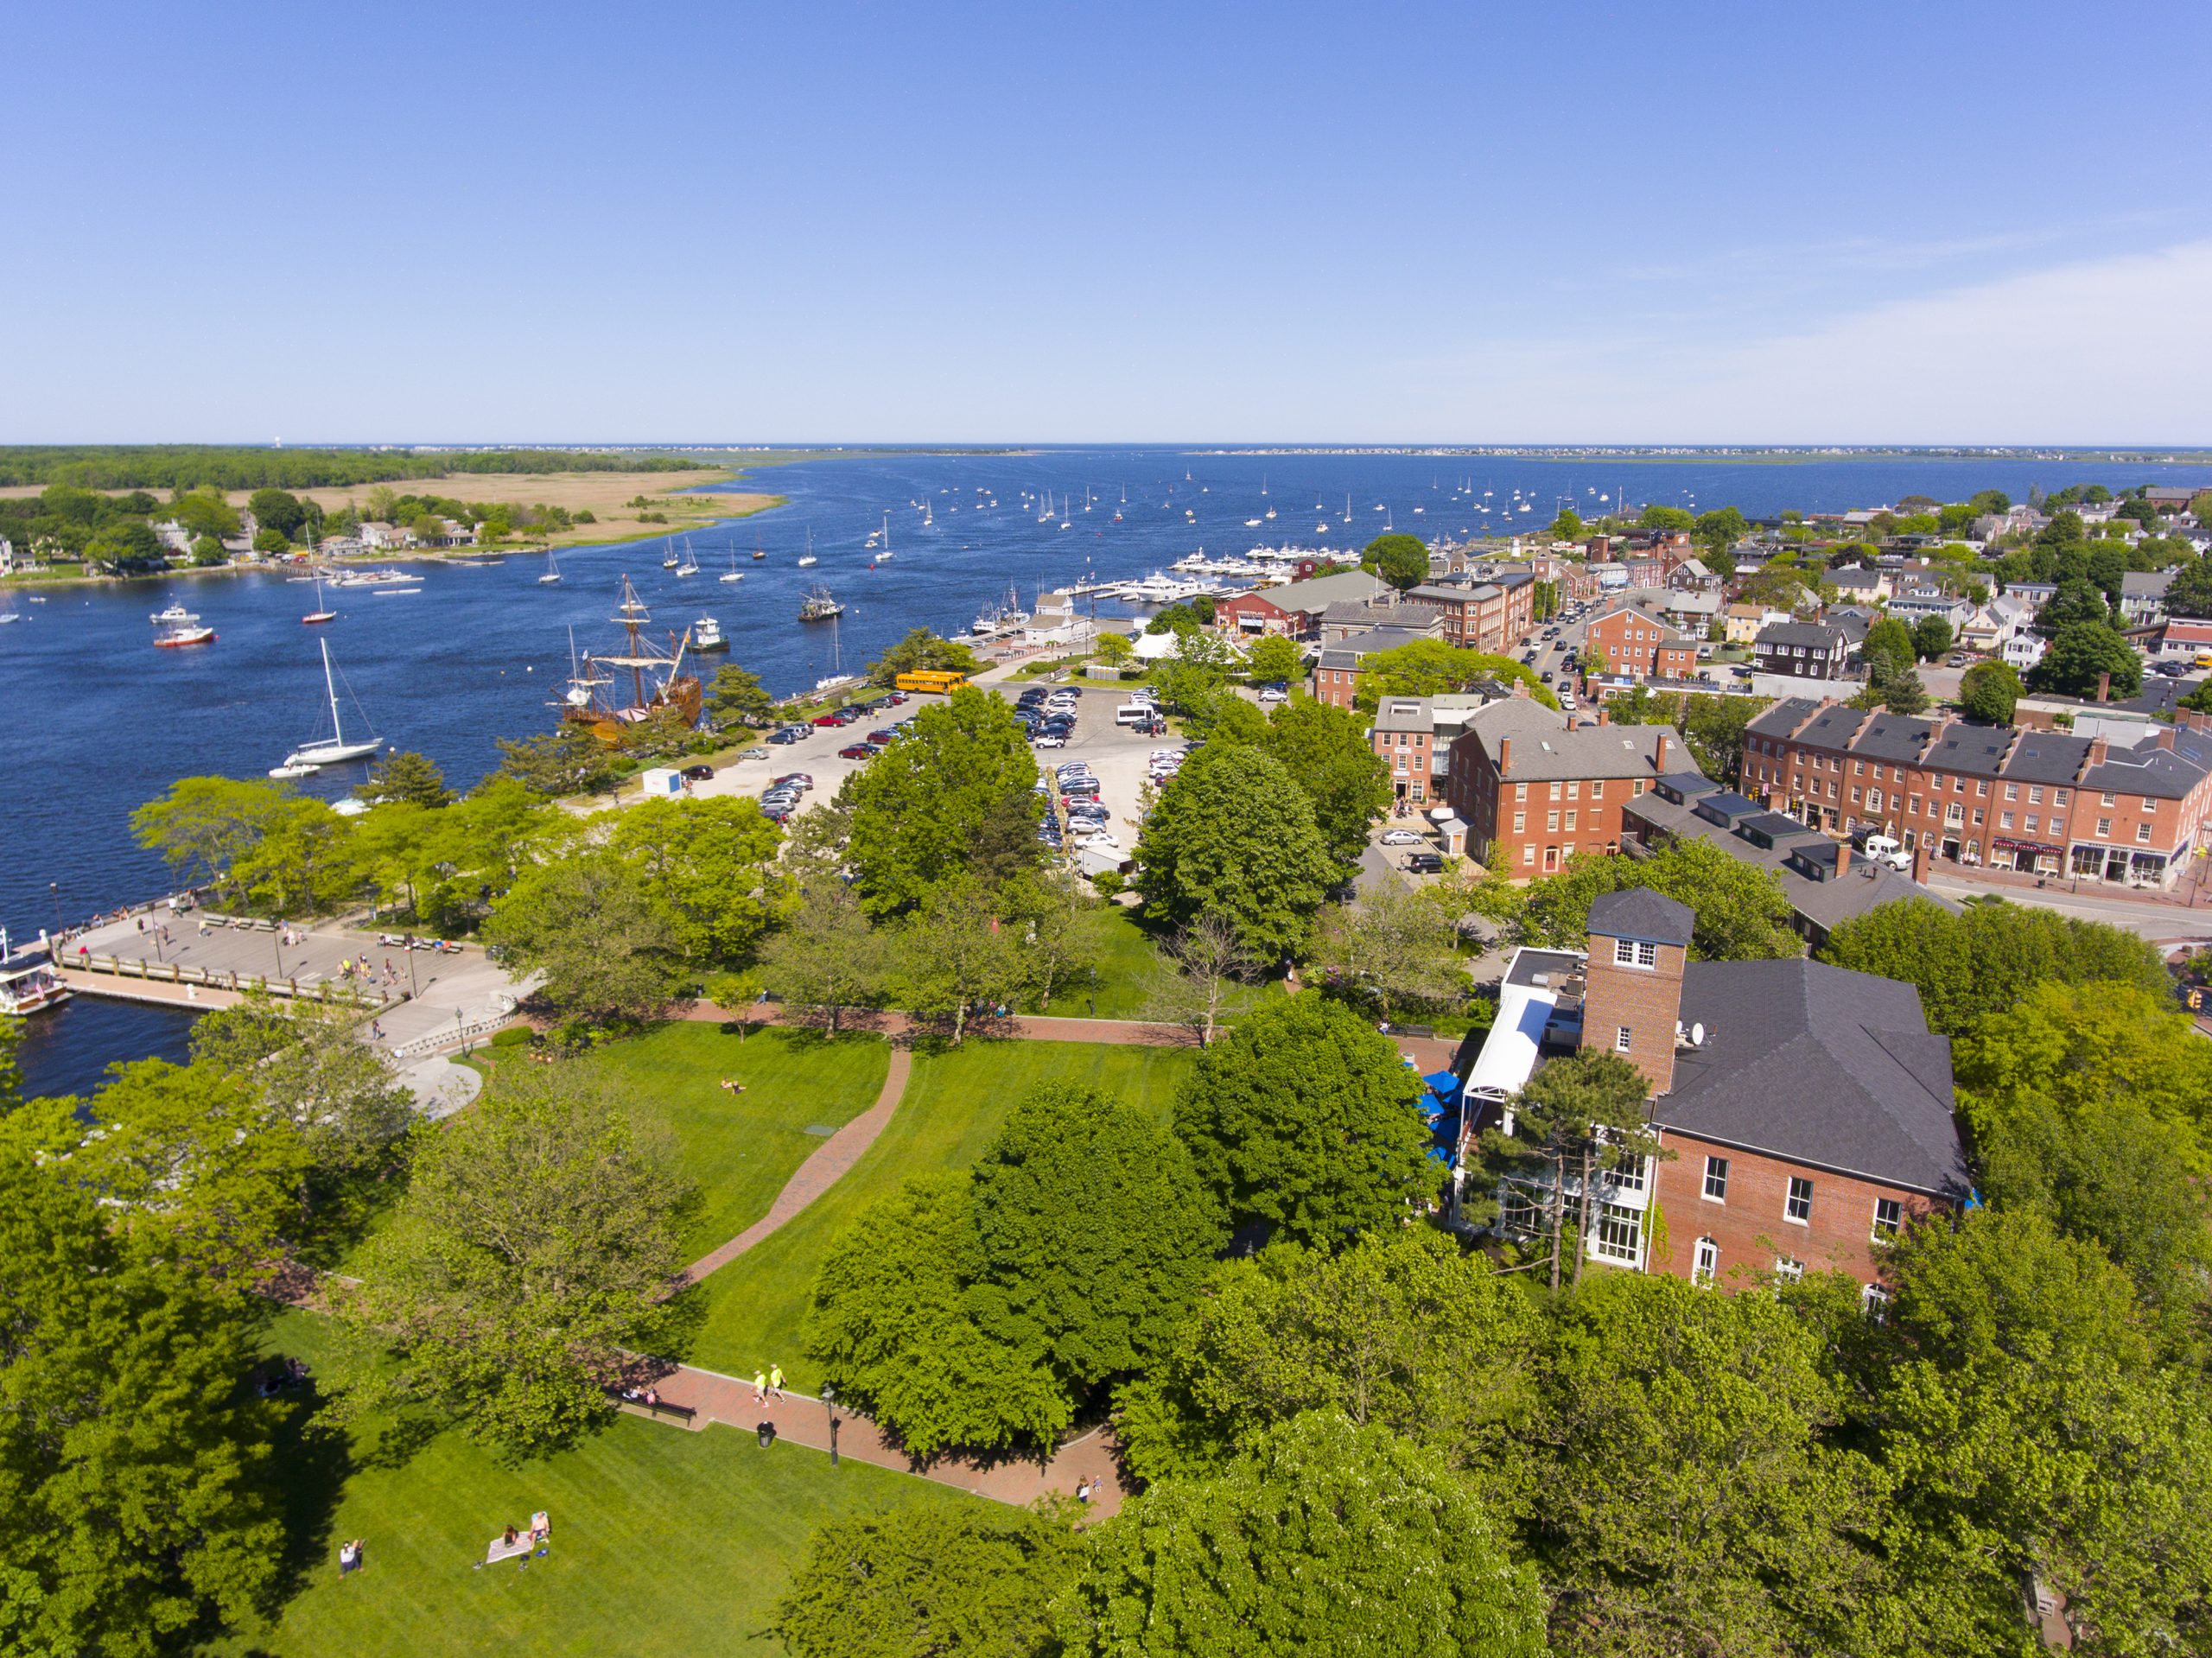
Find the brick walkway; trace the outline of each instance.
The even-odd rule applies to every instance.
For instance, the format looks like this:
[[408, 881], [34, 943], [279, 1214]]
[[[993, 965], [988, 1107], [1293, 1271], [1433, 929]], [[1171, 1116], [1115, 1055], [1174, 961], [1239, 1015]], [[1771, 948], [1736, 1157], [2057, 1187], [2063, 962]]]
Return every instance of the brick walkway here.
[[[1097, 1491], [1090, 1511], [1102, 1519], [1117, 1511], [1123, 1499], [1109, 1432], [1101, 1427], [1060, 1445], [1050, 1458], [948, 1456], [923, 1464], [886, 1442], [871, 1420], [840, 1408], [837, 1447], [841, 1457], [913, 1475], [991, 1499], [1020, 1506], [1049, 1493], [1072, 1496], [1079, 1483], [1088, 1479]], [[753, 1434], [763, 1420], [773, 1424], [778, 1439], [821, 1452], [830, 1449], [830, 1413], [818, 1399], [794, 1393], [756, 1405], [751, 1382], [689, 1366], [679, 1366], [653, 1384], [659, 1399], [697, 1412], [690, 1425], [695, 1431], [716, 1422]]]
[[873, 1144], [893, 1115], [912, 1072], [912, 1054], [906, 1045], [893, 1045], [886, 1080], [874, 1105], [839, 1128], [825, 1143], [810, 1154], [779, 1193], [765, 1217], [685, 1268], [683, 1281], [695, 1282], [740, 1256], [794, 1217], [842, 1178]]

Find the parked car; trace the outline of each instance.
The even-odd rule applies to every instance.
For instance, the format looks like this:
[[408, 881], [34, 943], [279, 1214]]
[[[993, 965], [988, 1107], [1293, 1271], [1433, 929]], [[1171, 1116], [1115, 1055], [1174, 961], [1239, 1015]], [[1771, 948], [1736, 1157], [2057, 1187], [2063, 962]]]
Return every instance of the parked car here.
[[842, 722], [838, 715], [835, 714], [827, 714], [814, 717], [810, 722], [812, 727], [827, 728], [838, 727]]
[[1423, 843], [1424, 837], [1414, 832], [1401, 829], [1387, 830], [1380, 838], [1382, 845], [1389, 846], [1416, 846]]
[[1413, 873], [1440, 873], [1444, 867], [1444, 860], [1440, 854], [1433, 852], [1421, 852], [1411, 854], [1407, 861], [1406, 868]]
[[866, 740], [869, 743], [885, 746], [897, 740], [897, 734], [891, 729], [886, 728], [869, 733]]
[[874, 758], [878, 750], [865, 742], [847, 745], [838, 751], [839, 757], [849, 759], [866, 759]]
[[1058, 733], [1047, 731], [1039, 733], [1033, 740], [1035, 746], [1044, 749], [1056, 749], [1065, 746], [1066, 738]]
[[1289, 700], [1287, 692], [1272, 688], [1261, 689], [1256, 699], [1260, 704], [1264, 705], [1285, 703]]
[[805, 728], [783, 727], [772, 734], [767, 740], [769, 743], [778, 745], [788, 745], [800, 740], [806, 734]]
[[772, 780], [775, 785], [794, 785], [803, 789], [810, 789], [813, 786], [814, 779], [811, 775], [802, 772], [793, 772]]
[[703, 762], [683, 767], [681, 776], [687, 780], [698, 781], [711, 779], [715, 774], [713, 766]]
[[753, 760], [771, 758], [771, 752], [767, 747], [761, 746], [755, 746], [742, 752], [738, 758], [741, 760]]

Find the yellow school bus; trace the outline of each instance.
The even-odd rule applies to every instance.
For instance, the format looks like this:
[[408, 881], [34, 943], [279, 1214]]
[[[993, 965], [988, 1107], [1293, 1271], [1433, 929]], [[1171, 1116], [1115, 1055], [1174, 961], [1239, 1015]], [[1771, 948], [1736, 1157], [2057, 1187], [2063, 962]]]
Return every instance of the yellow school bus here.
[[899, 691], [946, 694], [968, 683], [967, 677], [962, 673], [948, 670], [925, 670], [903, 672], [897, 675], [894, 683]]

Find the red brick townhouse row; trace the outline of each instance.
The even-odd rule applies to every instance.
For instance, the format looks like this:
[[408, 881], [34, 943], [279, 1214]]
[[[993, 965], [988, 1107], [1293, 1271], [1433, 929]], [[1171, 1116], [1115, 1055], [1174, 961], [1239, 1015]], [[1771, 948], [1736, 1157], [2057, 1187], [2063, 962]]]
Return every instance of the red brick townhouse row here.
[[[1471, 1074], [1455, 1185], [1478, 1156], [1473, 1131], [1510, 1121], [1510, 1096], [1554, 1051], [1588, 1046], [1629, 1058], [1649, 1083], [1648, 1117], [1669, 1158], [1641, 1159], [1598, 1178], [1586, 1251], [1592, 1261], [1732, 1287], [1810, 1270], [1840, 1269], [1860, 1280], [1870, 1306], [1881, 1301], [1879, 1248], [1917, 1217], [1963, 1200], [1969, 1178], [1955, 1120], [1949, 1041], [1929, 1032], [1912, 986], [1803, 958], [1751, 962], [1688, 962], [1694, 912], [1680, 903], [1643, 888], [1602, 896], [1591, 906], [1586, 952], [1522, 950], [1502, 982], [1499, 1016]], [[1549, 1193], [1546, 1179], [1515, 1174], [1501, 1184], [1497, 1230], [1510, 1236], [1537, 1236]], [[1580, 1185], [1571, 1178], [1567, 1198], [1579, 1206]]]
[[1643, 600], [1622, 599], [1612, 603], [1586, 624], [1585, 660], [1601, 651], [1607, 672], [1643, 678], [1688, 679], [1695, 676], [1696, 645]]
[[1681, 743], [1666, 726], [1614, 726], [1605, 723], [1573, 727], [1561, 714], [1526, 696], [1505, 696], [1470, 715], [1466, 730], [1448, 746], [1446, 798], [1468, 828], [1468, 854], [1492, 870], [1517, 881], [1555, 872], [1577, 852], [1614, 853], [1621, 847], [1623, 809], [1662, 775], [1694, 767]]
[[2063, 732], [1993, 727], [1853, 709], [1834, 701], [1789, 697], [1772, 705], [1748, 725], [1742, 767], [1742, 791], [1822, 829], [1878, 828], [1903, 843], [1966, 865], [2063, 873], [2119, 883], [2164, 886], [2206, 840], [2207, 816], [2212, 813], [2212, 737], [2191, 725], [2145, 724], [2141, 742], [2132, 747]]
[[1405, 607], [1426, 607], [1437, 612], [1443, 620], [1442, 637], [1452, 645], [1497, 654], [1505, 654], [1532, 631], [1535, 580], [1531, 575], [1515, 573], [1465, 584], [1426, 583], [1406, 591], [1400, 602]]

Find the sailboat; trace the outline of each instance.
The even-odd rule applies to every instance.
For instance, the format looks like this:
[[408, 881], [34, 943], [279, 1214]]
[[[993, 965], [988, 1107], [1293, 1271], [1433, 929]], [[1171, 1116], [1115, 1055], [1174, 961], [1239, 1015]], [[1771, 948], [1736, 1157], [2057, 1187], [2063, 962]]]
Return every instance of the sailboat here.
[[383, 738], [372, 735], [364, 740], [349, 742], [344, 736], [339, 707], [335, 697], [334, 672], [328, 654], [327, 640], [320, 641], [326, 682], [326, 690], [333, 723], [333, 736], [302, 746], [287, 755], [282, 767], [273, 770], [271, 775], [300, 775], [294, 768], [314, 769], [318, 767], [372, 756], [383, 748]]
[[537, 579], [540, 585], [556, 585], [560, 583], [563, 578], [553, 550], [549, 547], [547, 553], [548, 569]]
[[674, 573], [677, 577], [688, 577], [697, 574], [699, 568], [692, 553], [689, 538], [685, 537], [683, 543], [683, 562], [675, 569]]
[[889, 516], [887, 511], [880, 533], [880, 547], [874, 556], [878, 562], [893, 558], [893, 553], [890, 543]]
[[[702, 702], [702, 687], [697, 676], [685, 672], [683, 658], [690, 651], [690, 635], [672, 635], [667, 650], [645, 643], [642, 633], [651, 614], [625, 575], [615, 623], [624, 630], [625, 640], [617, 651], [602, 654], [585, 653], [582, 659], [584, 674], [572, 675], [563, 711], [564, 720], [586, 726], [606, 741], [615, 741], [623, 729], [667, 707], [674, 708], [687, 726], [697, 721]], [[619, 683], [604, 670], [629, 669], [632, 677], [630, 700], [624, 705], [599, 692]]]
[[744, 574], [738, 569], [734, 544], [733, 543], [730, 549], [730, 569], [728, 572], [721, 575], [718, 579], [722, 583], [735, 583], [744, 580]]
[[321, 595], [321, 578], [318, 574], [314, 579], [316, 588], [316, 599], [315, 610], [302, 617], [302, 624], [307, 625], [324, 624], [335, 619], [336, 613], [325, 608]]
[[810, 567], [817, 562], [811, 547], [811, 533], [810, 525], [806, 533], [806, 551], [797, 562], [799, 568]]
[[756, 534], [756, 545], [751, 556], [754, 562], [760, 562], [765, 560], [766, 556], [760, 537]]

